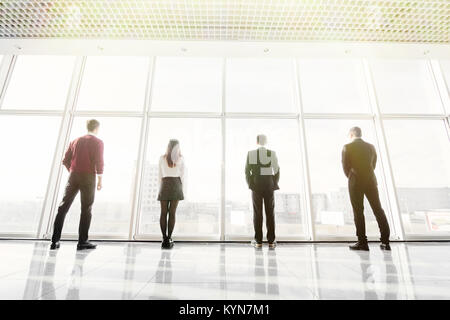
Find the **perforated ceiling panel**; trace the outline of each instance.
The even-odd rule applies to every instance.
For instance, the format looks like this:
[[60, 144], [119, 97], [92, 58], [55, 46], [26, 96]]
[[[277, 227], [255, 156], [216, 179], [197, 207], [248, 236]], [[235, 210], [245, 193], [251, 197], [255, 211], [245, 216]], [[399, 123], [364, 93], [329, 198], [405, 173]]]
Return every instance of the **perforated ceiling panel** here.
[[427, 0], [414, 1], [346, 0], [91, 0], [79, 1], [57, 0], [38, 1], [22, 0], [0, 0], [0, 38], [90, 38], [123, 39], [188, 40], [235, 40], [258, 41], [303, 41], [307, 40], [330, 41], [375, 41], [449, 43], [450, 0], [431, 1]]

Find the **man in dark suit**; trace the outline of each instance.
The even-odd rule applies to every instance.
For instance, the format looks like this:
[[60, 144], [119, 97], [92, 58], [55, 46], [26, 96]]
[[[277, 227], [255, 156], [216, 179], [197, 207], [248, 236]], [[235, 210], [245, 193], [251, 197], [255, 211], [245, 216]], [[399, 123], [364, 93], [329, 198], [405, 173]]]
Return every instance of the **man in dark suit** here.
[[62, 202], [59, 206], [57, 215], [54, 222], [54, 227], [51, 247], [51, 251], [60, 247], [60, 240], [65, 217], [72, 203], [79, 191], [81, 194], [81, 213], [79, 229], [79, 238], [77, 248], [78, 250], [89, 249], [95, 249], [96, 245], [88, 241], [88, 233], [91, 221], [91, 213], [94, 200], [96, 185], [96, 175], [98, 176], [97, 187], [99, 191], [102, 189], [103, 159], [103, 152], [104, 148], [103, 141], [96, 137], [100, 124], [97, 120], [93, 119], [87, 121], [88, 134], [78, 138], [71, 142], [63, 160], [63, 164], [70, 173]]
[[363, 201], [365, 196], [367, 198], [376, 218], [381, 234], [381, 249], [386, 250], [390, 250], [389, 239], [390, 231], [387, 219], [384, 210], [382, 209], [377, 186], [377, 180], [374, 172], [377, 160], [377, 155], [374, 146], [362, 140], [362, 133], [360, 127], [352, 127], [349, 132], [349, 136], [352, 142], [344, 146], [342, 152], [342, 163], [344, 172], [348, 179], [348, 185], [350, 198], [353, 210], [358, 242], [350, 247], [351, 250], [369, 250], [366, 234], [365, 226]]
[[255, 235], [255, 239], [251, 244], [257, 248], [261, 248], [262, 246], [263, 201], [266, 215], [267, 238], [270, 248], [275, 248], [276, 244], [275, 240], [274, 195], [274, 191], [279, 189], [278, 183], [280, 175], [280, 171], [277, 157], [275, 152], [264, 147], [268, 141], [266, 135], [258, 135], [257, 138], [258, 149], [254, 150], [248, 152], [245, 169], [246, 180], [249, 187], [252, 191], [253, 208], [254, 216], [253, 216]]

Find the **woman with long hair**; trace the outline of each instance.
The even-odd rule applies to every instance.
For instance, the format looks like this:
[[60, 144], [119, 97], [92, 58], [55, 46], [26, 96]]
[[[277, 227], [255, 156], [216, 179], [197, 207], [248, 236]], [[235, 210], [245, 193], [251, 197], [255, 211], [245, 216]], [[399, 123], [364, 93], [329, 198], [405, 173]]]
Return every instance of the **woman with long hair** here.
[[160, 201], [161, 207], [160, 225], [163, 238], [162, 247], [169, 249], [173, 247], [172, 234], [175, 224], [175, 215], [177, 206], [179, 201], [184, 199], [183, 191], [184, 175], [184, 161], [180, 151], [179, 141], [175, 139], [171, 139], [168, 144], [166, 153], [160, 157], [159, 164], [159, 177], [160, 187], [157, 200]]

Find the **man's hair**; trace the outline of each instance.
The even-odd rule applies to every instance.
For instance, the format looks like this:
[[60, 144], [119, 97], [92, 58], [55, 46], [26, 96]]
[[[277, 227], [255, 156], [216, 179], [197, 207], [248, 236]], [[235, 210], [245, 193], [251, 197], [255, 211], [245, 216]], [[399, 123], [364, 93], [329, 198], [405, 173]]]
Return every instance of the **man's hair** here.
[[99, 127], [100, 123], [95, 119], [91, 119], [87, 121], [87, 130], [90, 132], [92, 132]]
[[349, 132], [353, 134], [355, 137], [360, 138], [362, 137], [362, 133], [361, 128], [360, 128], [356, 126], [354, 127], [352, 127]]
[[266, 135], [262, 134], [258, 134], [260, 135], [257, 135], [257, 143], [263, 146], [267, 144], [267, 139]]

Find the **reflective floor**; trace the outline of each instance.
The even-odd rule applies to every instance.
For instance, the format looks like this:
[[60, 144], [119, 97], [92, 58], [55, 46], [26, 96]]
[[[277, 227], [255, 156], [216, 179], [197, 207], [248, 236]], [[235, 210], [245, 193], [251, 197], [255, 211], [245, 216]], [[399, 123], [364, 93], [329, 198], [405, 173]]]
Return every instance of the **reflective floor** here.
[[161, 250], [158, 243], [124, 243], [100, 242], [97, 250], [76, 252], [76, 242], [63, 242], [59, 251], [48, 251], [49, 241], [20, 241], [0, 240], [0, 299], [250, 299], [450, 299], [450, 243], [393, 243], [391, 252], [382, 252], [376, 243], [370, 244], [371, 252], [352, 252], [345, 243], [327, 244], [281, 244], [274, 250], [253, 248], [246, 244], [236, 243], [229, 244], [209, 243], [179, 243], [171, 250]]

